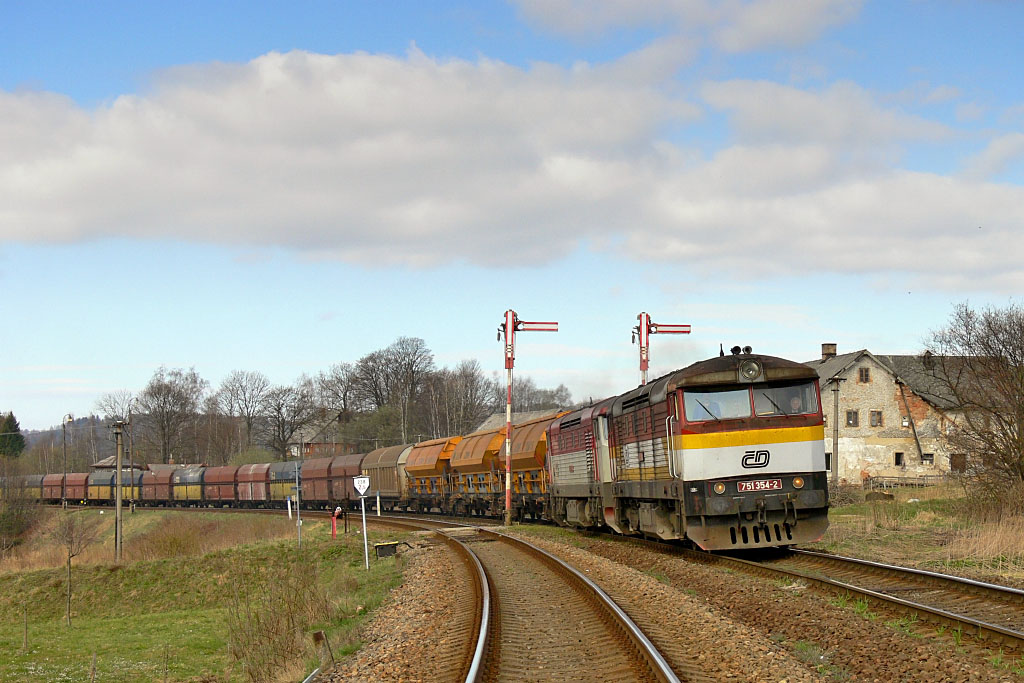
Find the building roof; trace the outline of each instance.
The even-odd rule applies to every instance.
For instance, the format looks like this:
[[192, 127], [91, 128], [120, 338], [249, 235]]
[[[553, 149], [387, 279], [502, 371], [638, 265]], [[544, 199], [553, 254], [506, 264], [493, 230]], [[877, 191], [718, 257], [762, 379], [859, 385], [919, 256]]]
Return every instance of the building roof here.
[[875, 355], [865, 348], [857, 351], [803, 363], [817, 370], [821, 382], [825, 382], [843, 375], [858, 361], [863, 357], [868, 357], [892, 375], [894, 380], [905, 385], [915, 394], [937, 408], [945, 410], [957, 408], [958, 404], [955, 397], [938, 377], [941, 366], [927, 351], [921, 355]]

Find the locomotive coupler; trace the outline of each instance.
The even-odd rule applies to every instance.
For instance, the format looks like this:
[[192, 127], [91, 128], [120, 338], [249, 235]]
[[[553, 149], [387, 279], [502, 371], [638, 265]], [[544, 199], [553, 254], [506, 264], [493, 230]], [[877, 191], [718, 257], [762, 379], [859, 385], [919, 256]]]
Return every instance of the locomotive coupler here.
[[797, 523], [796, 502], [794, 494], [790, 493], [785, 496], [782, 501], [784, 510], [784, 516], [783, 523], [794, 527]]
[[755, 500], [755, 504], [757, 515], [757, 525], [763, 527], [767, 526], [767, 517], [766, 502], [764, 498], [758, 498]]

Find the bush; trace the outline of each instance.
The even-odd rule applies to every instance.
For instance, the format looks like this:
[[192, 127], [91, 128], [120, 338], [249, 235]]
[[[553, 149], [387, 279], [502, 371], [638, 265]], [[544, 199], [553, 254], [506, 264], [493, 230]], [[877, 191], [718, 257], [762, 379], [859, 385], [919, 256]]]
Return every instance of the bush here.
[[306, 556], [284, 566], [258, 567], [238, 561], [232, 573], [231, 586], [232, 596], [228, 610], [228, 641], [230, 654], [241, 666], [248, 679], [254, 682], [276, 680], [282, 672], [298, 666], [313, 651], [306, 632], [313, 623], [329, 620], [332, 611], [331, 603], [319, 581], [314, 558]]

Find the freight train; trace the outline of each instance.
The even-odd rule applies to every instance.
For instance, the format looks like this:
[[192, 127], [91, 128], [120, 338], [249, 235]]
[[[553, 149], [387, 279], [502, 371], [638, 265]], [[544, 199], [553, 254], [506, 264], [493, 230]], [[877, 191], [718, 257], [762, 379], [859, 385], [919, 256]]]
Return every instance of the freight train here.
[[[579, 528], [607, 528], [622, 534], [688, 541], [706, 550], [761, 548], [819, 541], [827, 527], [828, 496], [820, 390], [815, 370], [777, 357], [753, 354], [748, 346], [680, 369], [626, 393], [570, 412], [553, 413], [514, 425], [511, 444], [512, 497], [515, 517], [547, 520]], [[280, 507], [298, 498], [306, 508], [354, 508], [360, 499], [353, 485], [354, 476], [370, 477], [369, 504], [387, 510], [436, 511], [459, 515], [499, 516], [504, 510], [506, 428], [502, 427], [469, 434], [377, 449], [367, 453], [296, 461], [217, 467], [155, 467], [123, 473], [124, 497], [143, 505], [191, 506]], [[116, 474], [109, 472], [31, 475], [20, 482], [29, 495], [47, 502], [109, 503], [113, 500]]]

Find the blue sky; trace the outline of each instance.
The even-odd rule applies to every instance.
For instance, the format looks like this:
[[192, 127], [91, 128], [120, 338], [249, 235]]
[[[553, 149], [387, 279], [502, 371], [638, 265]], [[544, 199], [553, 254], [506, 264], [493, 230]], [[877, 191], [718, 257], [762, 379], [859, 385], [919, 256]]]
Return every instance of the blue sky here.
[[13, 410], [26, 429], [58, 424], [63, 414], [87, 415], [106, 391], [142, 389], [157, 367], [193, 367], [215, 387], [232, 369], [259, 370], [280, 384], [360, 357], [404, 335], [424, 338], [440, 366], [475, 357], [487, 371], [502, 372], [502, 350], [494, 333], [508, 307], [527, 320], [558, 320], [559, 333], [519, 335], [516, 368], [545, 387], [565, 383], [577, 398], [622, 392], [638, 382], [637, 353], [629, 332], [642, 310], [661, 323], [691, 323], [692, 335], [652, 337], [652, 374], [686, 365], [735, 344], [806, 361], [818, 355], [822, 341], [884, 353], [914, 353], [962, 300], [981, 307], [1018, 301], [1024, 282], [1024, 56], [1019, 37], [1024, 5], [1014, 2], [803, 0], [654, 0], [641, 4], [616, 0], [522, 0], [515, 2], [0, 3], [0, 410]]

